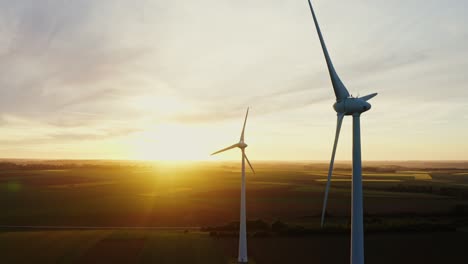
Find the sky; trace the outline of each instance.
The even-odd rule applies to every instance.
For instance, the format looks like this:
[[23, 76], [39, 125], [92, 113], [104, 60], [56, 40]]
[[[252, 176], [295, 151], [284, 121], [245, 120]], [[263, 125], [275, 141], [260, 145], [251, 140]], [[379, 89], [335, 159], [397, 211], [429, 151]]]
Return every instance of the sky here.
[[[238, 141], [246, 108], [251, 107], [246, 130], [247, 153], [251, 161], [260, 160], [329, 160], [336, 124], [336, 114], [332, 107], [335, 100], [322, 52], [306, 0], [291, 1], [269, 0], [202, 0], [196, 1], [128, 0], [15, 0], [0, 0], [0, 158], [77, 159], [240, 160], [240, 151], [231, 151], [212, 158], [208, 154]], [[380, 93], [370, 101], [372, 109], [361, 116], [363, 160], [468, 160], [468, 30], [468, 1], [450, 0], [348, 0], [314, 0], [313, 4], [334, 64], [342, 80], [354, 96]], [[337, 154], [337, 160], [351, 160], [352, 120], [348, 117], [344, 121]]]

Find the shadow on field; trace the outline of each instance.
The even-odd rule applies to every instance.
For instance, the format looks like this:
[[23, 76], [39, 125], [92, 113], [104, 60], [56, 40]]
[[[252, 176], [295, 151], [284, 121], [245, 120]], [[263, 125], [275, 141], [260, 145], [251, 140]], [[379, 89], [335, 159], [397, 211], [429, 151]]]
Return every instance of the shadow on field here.
[[[83, 231], [75, 230], [73, 231], [50, 231], [30, 232], [26, 231], [8, 232], [0, 232], [0, 251], [2, 255], [2, 263], [134, 263], [182, 264], [227, 264], [237, 257], [238, 239], [234, 237], [213, 237], [203, 232], [161, 231], [113, 231], [105, 230]], [[466, 246], [468, 242], [468, 232], [435, 232], [433, 233], [386, 233], [370, 234], [366, 236], [365, 245], [366, 263], [393, 264], [409, 264], [422, 263], [429, 264], [452, 263], [467, 263]], [[318, 234], [304, 237], [285, 237], [281, 236], [263, 237], [249, 237], [248, 244], [249, 259], [255, 264], [314, 263], [340, 264], [349, 262], [349, 234]]]

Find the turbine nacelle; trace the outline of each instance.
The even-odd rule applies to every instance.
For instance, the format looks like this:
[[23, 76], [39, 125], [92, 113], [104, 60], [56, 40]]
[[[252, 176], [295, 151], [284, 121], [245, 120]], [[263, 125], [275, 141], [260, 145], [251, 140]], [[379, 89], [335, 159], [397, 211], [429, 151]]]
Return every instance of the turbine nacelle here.
[[215, 155], [219, 153], [221, 153], [228, 150], [236, 148], [240, 148], [242, 152], [242, 156], [243, 160], [247, 161], [247, 162], [251, 169], [254, 174], [255, 172], [250, 162], [245, 153], [245, 149], [248, 145], [244, 142], [244, 135], [246, 123], [249, 111], [249, 109], [248, 107], [246, 114], [243, 127], [242, 129], [241, 136], [239, 142], [230, 146], [215, 152], [210, 155]]
[[333, 106], [333, 107], [337, 113], [343, 114], [346, 115], [351, 115], [359, 113], [359, 114], [367, 111], [371, 109], [371, 104], [364, 100], [360, 98], [348, 98], [337, 101]]

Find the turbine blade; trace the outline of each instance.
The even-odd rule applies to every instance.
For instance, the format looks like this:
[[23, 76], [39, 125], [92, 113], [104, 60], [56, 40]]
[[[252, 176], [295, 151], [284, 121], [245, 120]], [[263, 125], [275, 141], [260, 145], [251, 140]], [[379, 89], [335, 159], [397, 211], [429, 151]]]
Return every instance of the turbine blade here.
[[370, 94], [359, 98], [365, 101], [367, 101], [371, 99], [377, 95], [379, 94], [377, 93], [372, 93], [374, 94]]
[[324, 224], [324, 220], [327, 204], [328, 194], [331, 182], [331, 178], [333, 170], [334, 163], [337, 146], [338, 141], [340, 133], [342, 122], [345, 114], [339, 113], [337, 117], [337, 124], [335, 137], [333, 149], [331, 158], [331, 162], [330, 162], [328, 175], [325, 193], [324, 198], [322, 213], [321, 220], [321, 226], [322, 228]]
[[228, 150], [238, 147], [240, 145], [237, 143], [235, 144], [230, 146], [215, 152], [210, 155], [214, 155]]
[[249, 109], [248, 107], [246, 114], [243, 127], [240, 139], [240, 141], [244, 141], [244, 135], [246, 124], [247, 119], [249, 111]]
[[255, 174], [255, 169], [254, 171], [253, 167], [250, 162], [247, 156], [243, 150], [243, 155], [251, 169], [254, 174]]
[[324, 40], [314, 11], [310, 0], [308, 0], [309, 5], [314, 21], [319, 38], [326, 61], [333, 87], [337, 101], [340, 100], [348, 98], [350, 94], [340, 79], [334, 67], [330, 57]]

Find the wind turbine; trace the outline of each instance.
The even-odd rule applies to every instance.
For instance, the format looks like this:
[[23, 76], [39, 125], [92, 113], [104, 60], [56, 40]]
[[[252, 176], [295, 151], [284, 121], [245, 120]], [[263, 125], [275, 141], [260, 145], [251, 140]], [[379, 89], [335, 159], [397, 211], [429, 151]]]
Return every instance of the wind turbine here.
[[240, 263], [248, 263], [247, 248], [247, 242], [246, 219], [246, 212], [245, 177], [245, 162], [246, 160], [254, 174], [255, 172], [248, 158], [245, 153], [245, 149], [248, 145], [244, 141], [244, 135], [246, 123], [249, 111], [248, 107], [246, 114], [242, 131], [239, 142], [233, 145], [220, 150], [211, 154], [213, 155], [235, 148], [240, 148], [242, 153], [242, 172], [241, 195], [240, 220], [239, 242], [238, 261]]
[[308, 0], [309, 5], [318, 35], [321, 44], [336, 98], [336, 102], [333, 106], [337, 114], [337, 122], [335, 138], [332, 152], [323, 204], [321, 223], [322, 228], [323, 226], [327, 203], [328, 194], [330, 186], [336, 150], [343, 119], [345, 115], [353, 115], [353, 159], [352, 182], [352, 193], [351, 254], [350, 260], [351, 264], [364, 264], [364, 241], [363, 218], [363, 203], [362, 180], [361, 141], [360, 143], [360, 115], [366, 111], [370, 110], [371, 106], [367, 101], [376, 96], [377, 93], [355, 98], [351, 96], [345, 86], [340, 79], [332, 63], [326, 46], [312, 5], [311, 0]]

